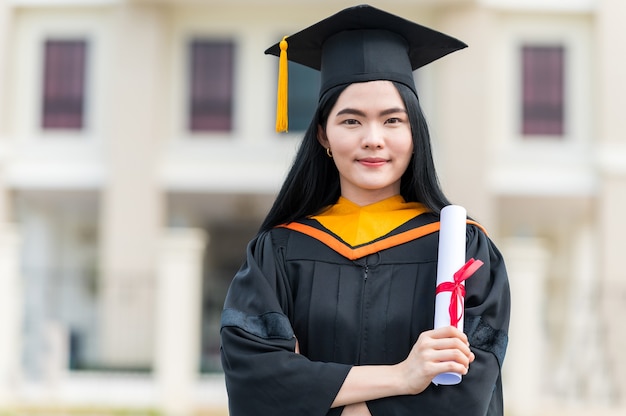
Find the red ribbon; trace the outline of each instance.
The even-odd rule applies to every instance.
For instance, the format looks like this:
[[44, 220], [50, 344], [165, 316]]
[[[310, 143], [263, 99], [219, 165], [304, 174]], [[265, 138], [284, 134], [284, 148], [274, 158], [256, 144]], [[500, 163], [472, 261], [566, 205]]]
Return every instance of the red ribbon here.
[[459, 315], [458, 306], [460, 302], [464, 307], [465, 287], [462, 283], [476, 272], [483, 264], [483, 262], [472, 258], [453, 275], [453, 281], [444, 282], [438, 285], [436, 289], [436, 294], [443, 292], [452, 292], [450, 301], [449, 312], [451, 325], [458, 328], [458, 322], [463, 318], [463, 306]]

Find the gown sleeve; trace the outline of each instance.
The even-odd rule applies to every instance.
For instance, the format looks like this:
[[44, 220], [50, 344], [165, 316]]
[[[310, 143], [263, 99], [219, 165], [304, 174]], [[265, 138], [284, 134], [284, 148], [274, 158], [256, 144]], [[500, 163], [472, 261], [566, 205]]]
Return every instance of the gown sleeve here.
[[295, 352], [296, 339], [288, 316], [291, 300], [288, 281], [280, 262], [281, 250], [274, 247], [270, 233], [264, 233], [251, 241], [247, 248], [246, 261], [233, 279], [226, 298], [221, 323], [221, 355], [229, 401], [230, 416], [267, 415], [299, 415], [322, 416], [327, 414], [351, 367], [347, 365], [311, 361]]
[[468, 336], [470, 346], [475, 355], [475, 361], [470, 364], [469, 371], [459, 384], [451, 386], [437, 386], [432, 384], [419, 395], [391, 397], [367, 402], [372, 416], [379, 416], [391, 414], [399, 416], [407, 415], [450, 416], [503, 416], [503, 406], [501, 370], [508, 341], [508, 329], [510, 313], [510, 296], [508, 278], [503, 259], [499, 251], [484, 233], [474, 226], [468, 226], [467, 237], [467, 257], [483, 260], [484, 265], [466, 281], [465, 314], [464, 331]]

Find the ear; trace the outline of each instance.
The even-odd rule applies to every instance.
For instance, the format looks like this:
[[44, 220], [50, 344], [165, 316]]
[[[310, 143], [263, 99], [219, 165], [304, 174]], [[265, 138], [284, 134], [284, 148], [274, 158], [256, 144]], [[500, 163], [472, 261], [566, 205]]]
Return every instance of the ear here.
[[321, 125], [318, 125], [317, 134], [317, 139], [320, 144], [326, 149], [330, 146], [325, 132]]

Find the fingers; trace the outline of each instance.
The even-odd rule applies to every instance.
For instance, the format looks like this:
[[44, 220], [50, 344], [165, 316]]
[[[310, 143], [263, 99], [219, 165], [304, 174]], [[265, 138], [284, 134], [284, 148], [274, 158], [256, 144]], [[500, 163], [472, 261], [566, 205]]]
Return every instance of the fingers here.
[[426, 364], [425, 369], [429, 374], [437, 374], [444, 372], [451, 371], [466, 374], [469, 368], [469, 364], [475, 360], [475, 356], [469, 347], [469, 343], [466, 335], [458, 329], [453, 327], [443, 327], [431, 331], [427, 331], [421, 334], [416, 345], [419, 354]]
[[451, 326], [447, 326], [438, 328], [431, 331], [427, 331], [432, 338], [438, 338], [436, 339], [445, 338], [457, 338], [461, 340], [469, 346], [469, 342], [467, 336], [464, 332], [455, 327]]
[[469, 370], [469, 365], [475, 360], [475, 356], [472, 352], [466, 335], [457, 328], [449, 326], [423, 332], [419, 337], [408, 356], [401, 364], [404, 376], [407, 381], [408, 394], [417, 394], [427, 387], [434, 377], [441, 373], [450, 372], [466, 375]]
[[425, 352], [423, 356], [427, 364], [428, 362], [427, 372], [434, 375], [444, 372], [457, 372], [465, 375], [469, 369], [469, 366], [471, 362], [469, 355], [456, 348], [450, 348], [448, 349], [431, 349]]
[[465, 352], [468, 357], [471, 352], [469, 348], [469, 342], [465, 333], [454, 327], [450, 326], [436, 329], [422, 333], [419, 338], [422, 338], [422, 342], [428, 347], [431, 347], [437, 349], [442, 349], [457, 348]]

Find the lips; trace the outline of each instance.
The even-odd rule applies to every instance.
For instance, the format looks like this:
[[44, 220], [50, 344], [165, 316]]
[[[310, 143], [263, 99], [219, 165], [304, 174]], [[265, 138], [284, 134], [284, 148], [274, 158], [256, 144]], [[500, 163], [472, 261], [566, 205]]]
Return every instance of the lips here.
[[381, 166], [387, 163], [387, 159], [381, 158], [367, 157], [369, 158], [366, 158], [358, 159], [358, 162], [366, 166], [370, 166], [374, 167]]

